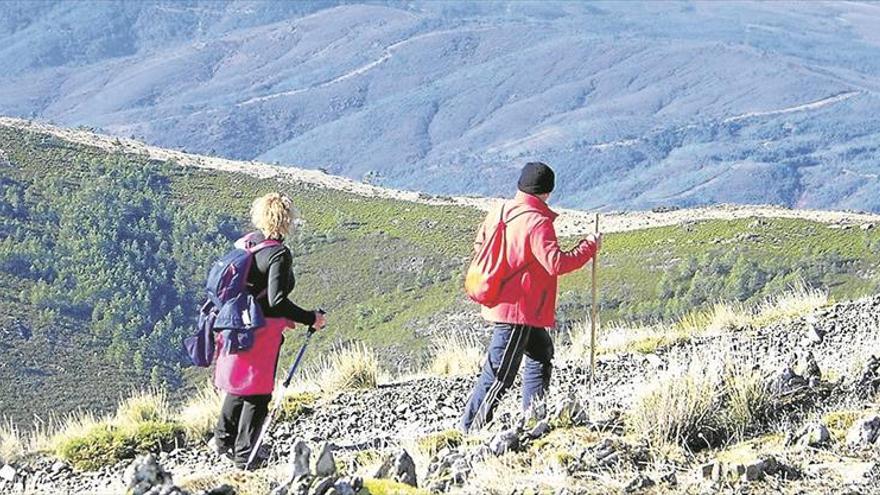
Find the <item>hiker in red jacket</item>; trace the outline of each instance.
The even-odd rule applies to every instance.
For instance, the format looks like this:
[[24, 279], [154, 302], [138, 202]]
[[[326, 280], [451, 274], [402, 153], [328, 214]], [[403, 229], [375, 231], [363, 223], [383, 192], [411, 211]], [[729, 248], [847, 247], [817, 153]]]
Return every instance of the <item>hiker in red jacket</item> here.
[[491, 210], [479, 230], [475, 242], [475, 252], [491, 236], [502, 214], [506, 222], [506, 259], [510, 270], [495, 306], [482, 308], [482, 317], [495, 325], [484, 366], [466, 404], [459, 428], [465, 432], [482, 427], [491, 420], [495, 406], [513, 382], [525, 353], [526, 361], [523, 376], [522, 408], [526, 412], [534, 400], [543, 398], [549, 385], [554, 349], [552, 340], [547, 328], [555, 325], [557, 276], [582, 268], [601, 247], [601, 233], [582, 240], [570, 252], [560, 249], [553, 223], [557, 215], [546, 205], [555, 183], [554, 171], [544, 163], [530, 162], [522, 170], [515, 198]]
[[[265, 295], [257, 298], [267, 323], [255, 331], [253, 346], [244, 351], [218, 353], [214, 374], [215, 386], [226, 393], [221, 412], [211, 444], [218, 454], [231, 456], [237, 468], [245, 468], [254, 442], [266, 417], [274, 386], [277, 363], [283, 339], [282, 332], [298, 323], [321, 329], [325, 323], [324, 315], [319, 311], [307, 311], [294, 304], [288, 297], [295, 285], [291, 251], [282, 243], [289, 232], [293, 218], [291, 198], [278, 193], [270, 193], [255, 200], [251, 210], [252, 222], [258, 231], [239, 240], [235, 246], [245, 249], [266, 239], [279, 241], [256, 252], [247, 278], [250, 293]], [[223, 350], [222, 334], [218, 335], [217, 348]]]

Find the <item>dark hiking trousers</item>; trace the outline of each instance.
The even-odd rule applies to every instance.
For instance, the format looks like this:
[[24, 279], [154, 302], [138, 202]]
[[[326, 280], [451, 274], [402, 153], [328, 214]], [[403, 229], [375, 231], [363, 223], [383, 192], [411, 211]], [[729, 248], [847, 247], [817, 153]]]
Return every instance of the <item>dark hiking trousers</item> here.
[[501, 398], [514, 381], [524, 355], [527, 357], [523, 373], [522, 407], [526, 412], [534, 400], [544, 397], [551, 378], [554, 349], [550, 334], [543, 328], [510, 324], [496, 323], [488, 350], [488, 355], [478, 379], [466, 404], [460, 423], [460, 429], [465, 432], [482, 428], [492, 419], [494, 409]]
[[218, 445], [232, 450], [234, 464], [240, 468], [244, 468], [268, 412], [271, 395], [258, 395], [238, 396], [227, 393], [223, 403], [219, 420], [215, 429], [215, 437]]

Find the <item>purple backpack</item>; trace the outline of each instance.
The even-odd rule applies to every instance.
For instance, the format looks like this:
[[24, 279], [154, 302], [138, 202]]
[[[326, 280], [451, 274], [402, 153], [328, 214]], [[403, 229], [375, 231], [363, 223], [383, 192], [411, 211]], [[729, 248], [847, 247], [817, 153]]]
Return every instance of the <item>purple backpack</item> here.
[[196, 334], [185, 339], [184, 343], [187, 353], [194, 365], [207, 368], [213, 361], [215, 349], [214, 332], [222, 332], [224, 337], [224, 351], [232, 353], [249, 349], [253, 344], [255, 331], [266, 323], [257, 299], [264, 296], [265, 292], [255, 296], [250, 292], [247, 281], [255, 253], [264, 248], [281, 244], [278, 240], [266, 239], [260, 233], [251, 233], [236, 241], [234, 249], [213, 263], [209, 271], [206, 285], [207, 299], [201, 307], [198, 318], [198, 328]]

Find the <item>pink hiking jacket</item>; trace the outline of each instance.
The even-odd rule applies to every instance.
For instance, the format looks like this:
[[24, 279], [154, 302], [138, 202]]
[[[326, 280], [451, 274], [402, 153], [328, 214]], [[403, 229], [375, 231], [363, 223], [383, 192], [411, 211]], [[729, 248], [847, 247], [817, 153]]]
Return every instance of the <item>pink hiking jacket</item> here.
[[271, 394], [274, 388], [276, 371], [281, 346], [283, 342], [282, 332], [287, 328], [294, 328], [295, 322], [282, 318], [266, 318], [266, 326], [255, 330], [254, 345], [248, 350], [235, 353], [228, 353], [222, 352], [223, 346], [222, 335], [217, 335], [217, 357], [214, 372], [214, 383], [217, 388], [234, 395], [260, 395]]
[[[504, 218], [508, 219], [527, 211], [511, 221], [507, 228], [507, 260], [511, 268], [512, 277], [506, 281], [501, 290], [500, 301], [496, 306], [482, 308], [482, 317], [491, 322], [522, 324], [537, 327], [554, 327], [556, 322], [557, 276], [580, 269], [592, 258], [596, 250], [595, 243], [583, 239], [572, 251], [564, 251], [560, 248], [553, 223], [558, 214], [552, 211], [544, 201], [534, 195], [518, 192], [513, 201], [504, 203]], [[497, 224], [501, 211], [500, 205], [491, 209], [477, 234], [474, 247], [476, 252]]]

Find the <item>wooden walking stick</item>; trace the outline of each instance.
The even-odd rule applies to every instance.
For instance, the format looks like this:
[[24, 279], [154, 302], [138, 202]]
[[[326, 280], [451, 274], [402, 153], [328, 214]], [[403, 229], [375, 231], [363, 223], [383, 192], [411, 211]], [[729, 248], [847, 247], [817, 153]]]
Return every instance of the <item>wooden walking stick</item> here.
[[[592, 287], [591, 296], [592, 300], [591, 311], [591, 337], [590, 360], [590, 387], [592, 387], [595, 375], [595, 361], [596, 339], [598, 312], [597, 289], [597, 273], [599, 252], [597, 248], [592, 261], [591, 271]], [[599, 214], [595, 213], [594, 233], [598, 236], [599, 230]]]

